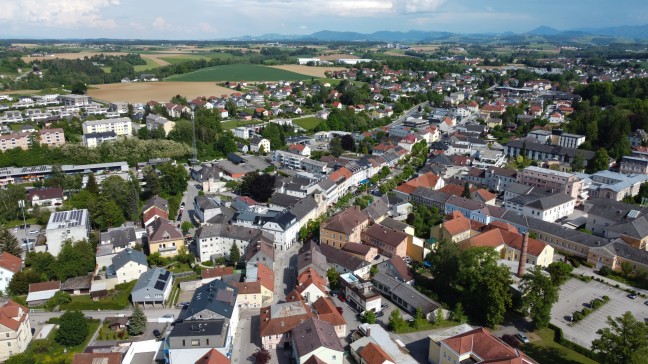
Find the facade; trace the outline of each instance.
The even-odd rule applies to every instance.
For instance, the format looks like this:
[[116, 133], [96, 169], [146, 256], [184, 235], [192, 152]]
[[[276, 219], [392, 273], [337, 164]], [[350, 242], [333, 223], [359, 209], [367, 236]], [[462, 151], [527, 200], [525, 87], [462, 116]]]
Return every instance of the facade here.
[[295, 360], [297, 364], [305, 364], [312, 356], [316, 357], [321, 361], [328, 364], [343, 364], [344, 350], [331, 324], [315, 318], [311, 318], [296, 326], [293, 330], [292, 351]]
[[113, 257], [111, 266], [107, 268], [107, 274], [114, 275], [117, 279], [118, 284], [126, 283], [140, 278], [141, 274], [145, 272], [149, 269], [146, 255], [142, 252], [130, 248], [126, 248]]
[[249, 139], [250, 145], [250, 151], [254, 153], [262, 153], [266, 154], [271, 152], [270, 146], [270, 142], [268, 139], [262, 138], [255, 136], [253, 136], [253, 137]]
[[22, 259], [11, 254], [7, 252], [2, 252], [0, 255], [0, 291], [7, 295], [8, 291], [8, 286], [12, 279], [14, 274], [20, 271], [22, 267]]
[[36, 190], [30, 190], [27, 195], [28, 200], [30, 201], [32, 206], [49, 207], [54, 207], [61, 206], [64, 200], [63, 191], [61, 188], [46, 188], [48, 189]]
[[32, 329], [30, 324], [29, 313], [27, 308], [11, 300], [5, 300], [0, 306], [0, 361], [6, 361], [11, 355], [21, 353], [26, 350], [32, 339]]
[[380, 254], [390, 258], [397, 256], [399, 257], [403, 257], [407, 256], [407, 250], [409, 235], [401, 231], [391, 229], [379, 224], [375, 224], [362, 232], [362, 240], [364, 243], [377, 248], [379, 253]]
[[0, 135], [0, 151], [4, 151], [13, 149], [18, 148], [25, 150], [29, 149], [30, 141], [29, 134], [25, 133], [12, 133], [10, 134]]
[[170, 271], [158, 267], [156, 267], [141, 274], [131, 293], [131, 299], [134, 304], [139, 304], [145, 306], [150, 305], [153, 307], [164, 305], [168, 298], [173, 286], [173, 278]]
[[570, 215], [574, 212], [575, 202], [574, 198], [561, 192], [546, 196], [530, 194], [528, 195], [523, 195], [506, 200], [504, 206], [507, 209], [516, 211], [526, 216], [538, 218], [544, 221], [554, 222]]
[[87, 240], [89, 237], [90, 228], [89, 213], [87, 209], [74, 210], [55, 212], [51, 214], [47, 225], [45, 234], [47, 238], [47, 243], [43, 246], [37, 246], [35, 251], [46, 251], [55, 256], [59, 254], [65, 241], [69, 240], [74, 241]]
[[159, 217], [147, 226], [148, 240], [148, 246], [149, 254], [160, 253], [161, 256], [166, 257], [172, 257], [177, 255], [179, 251], [185, 244], [184, 236], [182, 234], [171, 221]]
[[84, 135], [87, 134], [99, 133], [114, 132], [118, 136], [127, 136], [132, 135], [132, 121], [127, 117], [123, 117], [121, 118], [89, 121], [85, 121], [82, 125]]
[[117, 140], [117, 134], [113, 131], [106, 132], [102, 132], [83, 134], [83, 144], [89, 148], [96, 148], [100, 144], [107, 141]]
[[642, 184], [648, 181], [648, 175], [640, 174], [624, 174], [606, 170], [597, 172], [591, 175], [584, 175], [588, 193], [591, 198], [604, 198], [609, 200], [620, 201], [627, 197], [634, 197], [639, 193], [639, 189]]
[[64, 131], [62, 128], [56, 128], [52, 129], [42, 129], [38, 131], [39, 136], [41, 145], [46, 145], [50, 147], [59, 147], [65, 144], [65, 140]]
[[[488, 227], [488, 230], [465, 241], [460, 244], [461, 249], [467, 249], [471, 247], [490, 247], [497, 251], [502, 259], [515, 262], [518, 262], [522, 253], [523, 242], [524, 236], [518, 232], [516, 227], [499, 225], [501, 223], [496, 223]], [[553, 262], [554, 248], [548, 244], [533, 238], [528, 238], [526, 258], [526, 264], [535, 265], [546, 267]]]
[[629, 156], [623, 156], [620, 163], [619, 168], [619, 172], [623, 174], [644, 174], [644, 175], [648, 174], [648, 158]]
[[353, 206], [333, 216], [322, 223], [320, 227], [320, 242], [337, 248], [341, 248], [348, 242], [360, 243], [361, 239], [362, 230], [366, 228], [369, 224], [369, 217], [357, 206]]
[[90, 105], [91, 101], [90, 97], [85, 95], [70, 94], [66, 95], [59, 95], [57, 99], [66, 106], [77, 106], [81, 107], [85, 106]]
[[175, 122], [169, 120], [161, 116], [151, 114], [146, 117], [146, 128], [150, 131], [161, 129], [163, 130], [166, 136], [173, 130], [175, 126]]
[[357, 277], [351, 273], [345, 273], [340, 275], [340, 280], [341, 284], [344, 289], [344, 293], [347, 300], [355, 305], [359, 312], [366, 311], [370, 311], [377, 312], [381, 310], [382, 300], [380, 292], [374, 288], [372, 283], [362, 281]]
[[367, 278], [371, 267], [370, 263], [354, 255], [329, 245], [323, 244], [319, 246], [320, 253], [325, 257], [327, 266], [329, 268], [334, 268], [339, 274], [350, 273], [362, 278]]
[[241, 253], [247, 251], [250, 244], [261, 243], [263, 244], [272, 243], [272, 239], [261, 230], [248, 227], [220, 223], [212, 225], [205, 225], [196, 230], [195, 237], [200, 261], [207, 261], [221, 257], [229, 258], [229, 254], [232, 244], [236, 244]]
[[167, 200], [158, 196], [153, 196], [144, 204], [142, 212], [143, 216], [143, 224], [145, 227], [151, 224], [155, 220], [159, 218], [168, 219], [168, 213], [169, 209]]
[[552, 170], [550, 169], [530, 166], [517, 172], [517, 182], [529, 186], [541, 188], [558, 192], [562, 192], [574, 198], [581, 198], [584, 196], [581, 196], [584, 191], [584, 182], [574, 174]]
[[372, 282], [375, 288], [383, 295], [410, 314], [414, 315], [417, 309], [420, 308], [427, 319], [429, 320], [433, 318], [437, 310], [441, 308], [439, 304], [420, 292], [412, 286], [403, 282], [400, 282], [393, 278], [383, 273], [379, 272], [372, 277]]
[[317, 318], [328, 323], [332, 325], [338, 338], [342, 339], [347, 336], [347, 326], [346, 321], [342, 315], [338, 310], [331, 300], [325, 297], [321, 297], [312, 304], [313, 310], [317, 314]]
[[28, 306], [37, 306], [45, 304], [45, 302], [54, 296], [55, 293], [61, 290], [61, 281], [49, 281], [45, 282], [35, 283], [29, 284], [28, 293], [26, 300]]
[[269, 350], [283, 347], [288, 349], [292, 340], [292, 330], [301, 323], [314, 316], [309, 306], [302, 301], [279, 303], [266, 307], [262, 307], [260, 311], [260, 335], [263, 348]]

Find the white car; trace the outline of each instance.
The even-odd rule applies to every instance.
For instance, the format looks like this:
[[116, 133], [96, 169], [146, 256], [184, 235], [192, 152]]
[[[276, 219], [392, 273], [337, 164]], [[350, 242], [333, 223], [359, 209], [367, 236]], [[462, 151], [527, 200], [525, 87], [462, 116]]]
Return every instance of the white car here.
[[527, 337], [523, 332], [520, 332], [516, 334], [516, 337], [523, 343], [529, 343], [529, 341]]

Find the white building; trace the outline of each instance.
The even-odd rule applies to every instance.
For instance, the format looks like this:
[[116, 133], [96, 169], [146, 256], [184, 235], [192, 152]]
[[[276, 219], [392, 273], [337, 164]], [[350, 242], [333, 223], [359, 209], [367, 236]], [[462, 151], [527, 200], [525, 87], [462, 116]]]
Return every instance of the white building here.
[[142, 274], [148, 270], [148, 264], [146, 256], [143, 252], [129, 248], [127, 248], [115, 255], [112, 259], [112, 265], [107, 268], [107, 276], [115, 276], [117, 280], [117, 284], [127, 283], [139, 279]]
[[264, 241], [272, 245], [272, 239], [264, 235], [262, 231], [258, 229], [228, 224], [216, 224], [214, 225], [205, 225], [196, 230], [195, 237], [198, 250], [198, 256], [201, 262], [208, 261], [221, 257], [229, 258], [230, 251], [232, 244], [236, 244], [241, 254], [246, 251], [249, 244]]
[[531, 194], [527, 195], [521, 195], [505, 201], [505, 208], [516, 211], [526, 216], [533, 217], [544, 221], [553, 222], [557, 220], [570, 215], [574, 212], [575, 198], [563, 193], [557, 193], [546, 196], [540, 196]]
[[26, 350], [33, 337], [27, 308], [11, 300], [5, 300], [0, 307], [0, 315], [3, 319], [0, 322], [0, 361], [4, 362], [12, 355], [21, 353]]
[[122, 118], [87, 121], [82, 124], [83, 134], [101, 133], [110, 132], [114, 132], [118, 136], [123, 136], [132, 135], [132, 121], [127, 117], [122, 117]]
[[12, 280], [14, 274], [20, 271], [22, 266], [22, 259], [11, 254], [3, 251], [0, 255], [0, 291], [7, 295], [7, 289], [11, 280]]
[[89, 238], [90, 227], [89, 214], [87, 209], [75, 210], [56, 212], [51, 214], [46, 230], [47, 243], [43, 246], [36, 246], [35, 251], [45, 251], [50, 253], [56, 257], [60, 252], [64, 242], [67, 240], [77, 241]]

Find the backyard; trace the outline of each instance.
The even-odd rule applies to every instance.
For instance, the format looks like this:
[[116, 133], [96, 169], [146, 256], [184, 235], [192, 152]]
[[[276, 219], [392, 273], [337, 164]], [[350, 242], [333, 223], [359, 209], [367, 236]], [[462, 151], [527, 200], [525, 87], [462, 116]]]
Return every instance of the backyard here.
[[114, 290], [108, 292], [108, 295], [97, 301], [93, 301], [89, 295], [72, 296], [72, 301], [69, 303], [61, 306], [61, 310], [120, 310], [128, 307], [130, 303], [129, 296], [130, 298], [130, 293], [137, 281], [133, 281], [131, 282], [117, 285]]
[[[34, 363], [58, 363], [63, 362], [67, 363], [71, 362], [74, 353], [83, 352], [100, 325], [99, 320], [88, 320], [88, 334], [85, 340], [76, 346], [68, 347], [63, 346], [55, 341], [57, 328], [53, 330], [46, 339], [38, 340], [33, 340], [21, 359], [32, 358]], [[55, 323], [59, 322], [51, 322]]]
[[542, 339], [523, 345], [521, 348], [525, 353], [540, 363], [571, 364], [596, 364], [597, 362], [581, 354], [558, 343], [554, 339], [555, 334], [553, 330], [548, 328], [544, 328], [533, 333]]

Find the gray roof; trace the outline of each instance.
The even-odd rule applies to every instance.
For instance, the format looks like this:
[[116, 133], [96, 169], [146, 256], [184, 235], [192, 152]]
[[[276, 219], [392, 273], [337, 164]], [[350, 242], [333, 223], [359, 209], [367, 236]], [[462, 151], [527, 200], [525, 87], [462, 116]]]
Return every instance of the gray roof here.
[[321, 252], [326, 258], [327, 263], [334, 263], [352, 272], [367, 266], [369, 264], [366, 260], [361, 259], [356, 256], [334, 247], [324, 244], [319, 246]]
[[381, 217], [386, 216], [389, 211], [389, 207], [384, 200], [380, 198], [376, 198], [373, 203], [366, 207], [363, 211], [366, 215], [368, 215], [370, 219], [375, 221]]
[[322, 253], [319, 246], [312, 241], [307, 241], [299, 250], [297, 258], [297, 264], [298, 274], [310, 267], [315, 269], [324, 277], [328, 269], [326, 257]]
[[444, 192], [423, 187], [417, 187], [411, 194], [411, 196], [417, 196], [423, 199], [431, 200], [431, 201], [440, 203], [441, 204], [445, 204], [449, 199], [452, 195]]
[[411, 306], [416, 308], [420, 307], [424, 314], [431, 313], [442, 306], [420, 292], [415, 288], [408, 284], [400, 282], [393, 278], [388, 276], [381, 272], [379, 272], [373, 276], [372, 280], [384, 286], [389, 288], [390, 293], [394, 296], [399, 297]]
[[528, 207], [537, 209], [542, 210], [547, 210], [567, 203], [574, 200], [574, 198], [563, 193], [558, 193], [552, 195], [541, 197], [536, 200], [532, 202], [527, 204]]
[[161, 197], [157, 196], [153, 196], [153, 197], [146, 201], [145, 203], [142, 211], [145, 211], [150, 208], [154, 206], [155, 206], [165, 211], [168, 211], [168, 201], [165, 199]]
[[486, 206], [486, 205], [481, 202], [457, 196], [451, 196], [446, 202], [446, 204], [451, 204], [458, 207], [473, 211], [478, 210]]
[[410, 226], [406, 223], [402, 222], [389, 217], [387, 217], [380, 222], [380, 226], [381, 225], [394, 230], [403, 231]]
[[262, 230], [235, 225], [220, 223], [212, 225], [206, 225], [201, 227], [196, 230], [195, 235], [196, 239], [200, 240], [201, 239], [217, 237], [225, 237], [238, 240], [251, 241], [256, 241], [260, 239], [262, 234]]
[[116, 229], [111, 231], [101, 233], [100, 239], [103, 243], [105, 241], [109, 241], [114, 247], [123, 247], [127, 246], [136, 241], [135, 231], [134, 227], [129, 227], [125, 228]]
[[171, 284], [172, 280], [172, 276], [170, 271], [159, 267], [156, 267], [141, 274], [131, 293], [133, 302], [153, 301], [157, 299], [145, 298], [148, 293], [151, 297], [155, 297], [155, 294], [163, 294], [168, 284]]
[[607, 228], [608, 232], [612, 231], [621, 234], [638, 239], [642, 239], [648, 236], [648, 221], [645, 215], [638, 218], [632, 221], [611, 226]]
[[602, 247], [598, 247], [592, 250], [598, 251], [601, 253], [607, 253], [608, 255], [617, 256], [621, 257], [630, 261], [636, 262], [641, 264], [648, 265], [648, 251], [643, 250], [635, 248], [627, 244], [621, 239], [618, 239]]
[[336, 333], [335, 329], [330, 323], [314, 318], [309, 318], [309, 319], [298, 325], [292, 329], [296, 353], [300, 357], [301, 357], [322, 347], [342, 353], [344, 350]]
[[537, 143], [529, 140], [519, 139], [508, 142], [507, 146], [512, 147], [520, 148], [524, 145], [528, 151], [535, 151], [550, 154], [564, 156], [568, 156], [571, 160], [577, 153], [581, 152], [583, 156], [586, 161], [592, 159], [595, 153], [592, 151], [564, 147]]
[[275, 192], [271, 197], [270, 200], [270, 204], [276, 205], [284, 207], [291, 207], [301, 200], [300, 199], [299, 197], [292, 196], [287, 194]]
[[525, 195], [531, 192], [534, 188], [535, 187], [528, 186], [520, 183], [514, 182], [512, 182], [507, 185], [505, 192], [508, 192], [520, 195]]
[[201, 210], [216, 209], [220, 207], [218, 203], [214, 198], [206, 196], [196, 196], [195, 198], [195, 202]]
[[637, 205], [628, 204], [623, 202], [600, 198], [593, 198], [585, 201], [584, 207], [585, 205], [584, 211], [591, 216], [599, 216], [606, 219], [619, 222], [628, 221], [628, 214], [633, 210], [638, 211], [637, 217], [648, 214], [648, 209]]
[[310, 196], [305, 197], [300, 200], [290, 208], [290, 212], [295, 215], [298, 220], [300, 220], [306, 216], [311, 212], [316, 209], [317, 209], [318, 205], [316, 201]]
[[131, 261], [148, 267], [147, 257], [143, 252], [135, 250], [130, 248], [127, 248], [122, 251], [116, 254], [112, 259], [112, 266], [115, 272], [116, 272], [120, 269], [125, 265]]
[[231, 319], [235, 308], [238, 289], [230, 286], [220, 280], [215, 280], [196, 289], [190, 303], [185, 312], [185, 318], [196, 318], [192, 316], [199, 314], [204, 311], [208, 311], [226, 318]]

